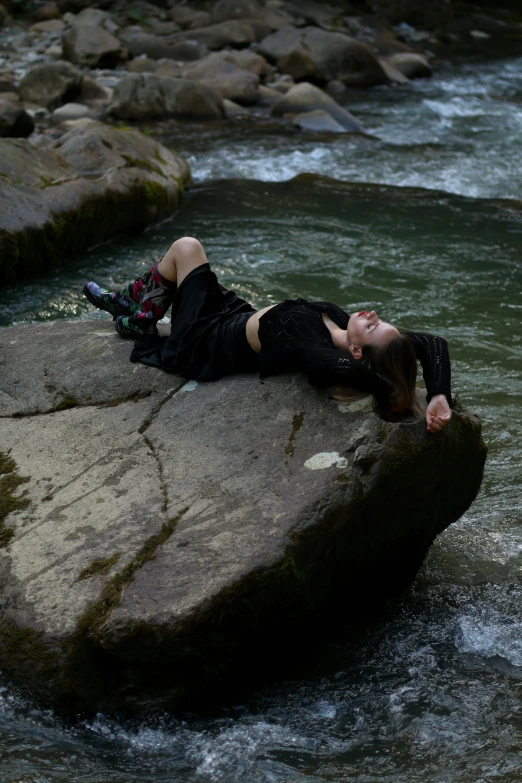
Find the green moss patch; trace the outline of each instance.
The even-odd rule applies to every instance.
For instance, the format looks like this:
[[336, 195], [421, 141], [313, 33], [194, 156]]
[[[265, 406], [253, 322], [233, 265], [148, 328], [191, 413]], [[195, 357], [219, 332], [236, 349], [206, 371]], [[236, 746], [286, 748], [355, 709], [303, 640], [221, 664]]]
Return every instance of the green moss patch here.
[[304, 418], [304, 412], [294, 415], [293, 419], [292, 428], [288, 441], [285, 447], [285, 453], [289, 456], [293, 456], [295, 450], [294, 445], [295, 439], [303, 424]]
[[98, 631], [107, 620], [112, 612], [119, 604], [125, 588], [132, 582], [137, 571], [155, 556], [158, 547], [167, 541], [173, 533], [178, 522], [187, 510], [185, 507], [177, 516], [167, 521], [162, 527], [160, 531], [147, 539], [133, 559], [120, 571], [111, 578], [106, 584], [99, 600], [86, 611], [78, 623], [78, 631], [83, 635], [89, 635]]
[[81, 571], [77, 581], [82, 581], [96, 575], [102, 575], [108, 573], [113, 565], [119, 561], [121, 555], [120, 553], [116, 553], [109, 558], [95, 560], [88, 566]]
[[14, 534], [14, 530], [4, 524], [6, 518], [8, 514], [15, 510], [26, 508], [30, 503], [29, 499], [22, 494], [22, 497], [15, 494], [17, 489], [23, 484], [29, 481], [29, 478], [20, 476], [16, 471], [16, 465], [15, 461], [0, 451], [0, 548], [5, 548], [8, 544]]

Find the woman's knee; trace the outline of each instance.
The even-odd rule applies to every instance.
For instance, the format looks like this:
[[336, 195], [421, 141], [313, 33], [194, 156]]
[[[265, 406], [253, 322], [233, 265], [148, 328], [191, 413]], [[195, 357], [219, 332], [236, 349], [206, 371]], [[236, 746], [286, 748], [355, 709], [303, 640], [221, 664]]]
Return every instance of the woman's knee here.
[[195, 237], [185, 236], [178, 239], [172, 244], [171, 249], [173, 251], [175, 259], [182, 261], [194, 259], [200, 259], [206, 256], [202, 244]]

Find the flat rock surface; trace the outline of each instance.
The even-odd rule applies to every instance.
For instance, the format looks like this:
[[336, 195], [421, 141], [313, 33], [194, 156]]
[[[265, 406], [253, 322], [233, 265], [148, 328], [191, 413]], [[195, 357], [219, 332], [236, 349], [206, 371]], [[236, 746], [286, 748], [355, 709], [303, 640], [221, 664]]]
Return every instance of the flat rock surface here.
[[386, 422], [375, 409], [371, 395], [356, 395], [347, 403], [337, 403], [292, 374], [262, 380], [255, 374], [230, 377], [205, 385], [128, 362], [131, 344], [113, 333], [111, 321], [96, 320], [11, 327], [0, 334], [2, 370], [0, 437], [17, 474], [28, 479], [12, 496], [24, 501], [4, 519], [0, 566], [0, 666], [32, 695], [64, 712], [112, 708], [139, 711], [192, 704], [268, 655], [328, 610], [340, 606], [345, 620], [352, 608], [376, 596], [387, 597], [410, 582], [435, 536], [464, 512], [479, 490], [485, 453], [477, 419], [458, 410], [442, 434], [428, 435], [424, 421], [410, 415]]

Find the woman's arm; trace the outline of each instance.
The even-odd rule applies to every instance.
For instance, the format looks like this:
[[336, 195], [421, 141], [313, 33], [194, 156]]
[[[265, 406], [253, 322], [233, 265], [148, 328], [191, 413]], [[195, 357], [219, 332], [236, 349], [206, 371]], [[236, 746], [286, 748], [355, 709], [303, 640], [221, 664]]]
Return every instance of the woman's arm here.
[[394, 390], [393, 384], [365, 366], [350, 355], [337, 349], [321, 346], [312, 348], [303, 353], [296, 364], [296, 368], [307, 374], [310, 384], [320, 388], [340, 385], [373, 394], [382, 408], [389, 409], [391, 396]]
[[427, 398], [428, 406], [426, 412], [427, 431], [436, 432], [442, 429], [451, 418], [451, 368], [447, 342], [441, 337], [428, 334], [412, 332], [405, 332], [412, 342], [417, 358], [421, 364], [427, 391]]

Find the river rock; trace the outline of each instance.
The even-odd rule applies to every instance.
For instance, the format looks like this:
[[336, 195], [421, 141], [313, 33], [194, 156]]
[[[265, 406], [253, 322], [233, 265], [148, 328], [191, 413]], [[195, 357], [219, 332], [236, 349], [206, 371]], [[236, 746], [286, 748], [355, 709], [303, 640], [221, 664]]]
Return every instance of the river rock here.
[[255, 42], [260, 40], [269, 33], [269, 28], [261, 22], [250, 20], [232, 20], [189, 31], [172, 36], [172, 42], [178, 42], [192, 40], [204, 45], [211, 50], [223, 49], [228, 46], [240, 48], [246, 47]]
[[315, 86], [306, 82], [303, 82], [294, 86], [280, 98], [272, 107], [271, 112], [272, 116], [282, 116], [289, 113], [298, 114], [319, 110], [326, 112], [347, 131], [356, 132], [363, 132], [363, 125], [350, 113], [337, 104], [333, 98]]
[[187, 6], [181, 6], [176, 4], [171, 11], [171, 16], [174, 22], [178, 24], [183, 29], [196, 29], [208, 26], [212, 23], [212, 17], [210, 13], [193, 9]]
[[57, 61], [37, 65], [30, 70], [22, 80], [20, 84], [20, 93], [22, 100], [42, 106], [52, 110], [65, 102], [73, 100], [80, 94], [83, 77], [82, 73], [70, 63], [65, 61]]
[[20, 103], [9, 100], [2, 99], [2, 95], [0, 93], [0, 138], [27, 138], [33, 131], [35, 126], [33, 120]]
[[208, 119], [220, 119], [224, 113], [221, 97], [209, 87], [183, 78], [171, 78], [154, 74], [128, 74], [116, 85], [110, 110], [114, 116], [124, 119], [143, 119], [159, 117], [170, 117]]
[[293, 121], [294, 125], [304, 130], [319, 132], [323, 132], [346, 133], [348, 131], [325, 110], [320, 109], [315, 111], [301, 113], [296, 116]]
[[37, 23], [40, 22], [45, 22], [45, 21], [58, 19], [61, 15], [60, 9], [56, 3], [51, 2], [40, 6], [34, 13], [33, 17]]
[[62, 43], [64, 58], [74, 63], [92, 68], [113, 68], [129, 59], [129, 52], [127, 48], [114, 34], [118, 29], [109, 13], [91, 8], [87, 8], [76, 15], [67, 13], [64, 19], [66, 26], [62, 35]]
[[318, 620], [338, 615], [346, 623], [366, 601], [388, 599], [410, 583], [435, 537], [466, 511], [480, 487], [485, 455], [478, 419], [456, 409], [449, 425], [437, 435], [427, 433], [424, 420], [406, 416], [397, 421], [384, 421], [368, 395], [358, 395], [352, 403], [337, 403], [295, 374], [260, 381], [256, 375], [240, 375], [200, 385], [128, 361], [129, 344], [117, 336], [109, 317], [85, 322], [61, 322], [11, 327], [0, 333], [0, 351], [7, 370], [0, 377], [0, 437], [10, 450], [2, 469], [16, 488], [16, 475], [26, 481], [10, 493], [15, 508], [3, 521], [0, 554], [0, 668], [25, 692], [62, 713], [191, 709], [211, 691], [228, 691], [238, 676], [280, 656], [296, 633], [310, 633]]
[[220, 0], [213, 6], [212, 16], [214, 23], [218, 23], [234, 19], [246, 19], [255, 18], [261, 10], [261, 7], [257, 0]]
[[245, 70], [215, 54], [211, 54], [205, 58], [184, 69], [183, 74], [184, 78], [192, 80], [209, 87], [223, 98], [227, 98], [238, 103], [247, 105], [255, 103], [259, 96], [258, 91], [259, 77], [250, 71]]
[[366, 45], [342, 33], [328, 32], [314, 27], [296, 28], [288, 27], [270, 35], [259, 44], [259, 51], [270, 61], [280, 62], [284, 58], [288, 58], [292, 53], [297, 52], [301, 61], [309, 60], [314, 71], [313, 75], [319, 80], [325, 82], [338, 78], [350, 87], [365, 87], [388, 82], [387, 77], [377, 59]]
[[234, 64], [240, 68], [251, 72], [255, 74], [261, 79], [272, 78], [274, 73], [273, 69], [264, 57], [250, 50], [227, 50], [215, 54], [222, 59]]
[[432, 69], [427, 59], [420, 54], [412, 53], [396, 53], [385, 58], [380, 58], [381, 65], [383, 61], [389, 66], [398, 71], [409, 79], [422, 78], [426, 78], [432, 76]]
[[154, 60], [158, 60], [163, 58], [177, 60], [193, 60], [198, 59], [206, 53], [206, 48], [200, 45], [195, 42], [182, 44], [178, 43], [172, 43], [167, 40], [152, 34], [143, 32], [140, 28], [134, 27], [126, 29], [120, 36], [121, 40], [126, 44], [134, 57], [145, 56]]
[[59, 124], [65, 121], [77, 120], [91, 115], [91, 111], [88, 106], [78, 103], [68, 103], [54, 110], [51, 119], [52, 124]]
[[183, 159], [137, 131], [116, 129], [90, 121], [61, 136], [58, 140], [46, 139], [36, 149], [26, 140], [0, 139], [0, 155], [2, 162], [2, 176], [0, 180], [0, 285], [7, 285], [14, 280], [43, 273], [60, 261], [86, 249], [96, 243], [124, 233], [139, 231], [157, 220], [168, 216], [178, 207], [184, 185], [190, 178], [188, 167]]
[[65, 27], [65, 23], [60, 19], [53, 18], [46, 21], [37, 22], [30, 27], [29, 30], [30, 33], [62, 32]]

